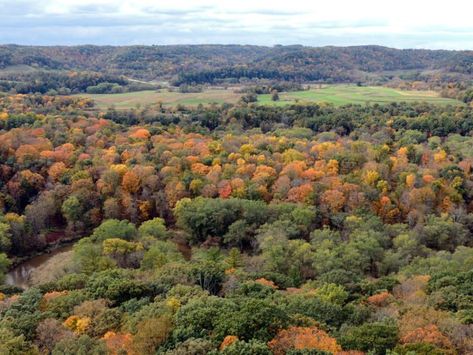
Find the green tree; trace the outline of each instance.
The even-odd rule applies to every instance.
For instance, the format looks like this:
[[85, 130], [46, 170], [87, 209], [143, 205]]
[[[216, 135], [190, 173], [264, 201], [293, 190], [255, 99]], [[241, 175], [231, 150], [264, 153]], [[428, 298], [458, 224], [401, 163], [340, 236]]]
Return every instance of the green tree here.
[[39, 355], [39, 350], [24, 339], [26, 338], [22, 335], [16, 335], [9, 329], [5, 327], [0, 326], [0, 354], [11, 355]]
[[272, 354], [268, 347], [266, 343], [258, 340], [251, 340], [247, 342], [239, 340], [228, 346], [223, 349], [219, 354], [226, 355], [270, 355]]
[[2, 314], [4, 323], [12, 330], [15, 336], [22, 335], [29, 341], [33, 340], [36, 334], [36, 329], [42, 317], [39, 307], [42, 297], [41, 292], [36, 288], [30, 288], [21, 294], [16, 302], [15, 302]]
[[123, 267], [131, 267], [138, 266], [139, 260], [139, 254], [143, 249], [143, 244], [136, 242], [131, 242], [118, 238], [110, 238], [103, 241], [102, 245], [104, 254], [109, 256], [117, 262], [118, 266]]
[[374, 323], [366, 323], [357, 327], [350, 327], [342, 331], [340, 342], [344, 349], [348, 349], [359, 350], [367, 352], [371, 351], [375, 354], [383, 355], [388, 350], [393, 348], [396, 346], [398, 339], [398, 330], [396, 325], [382, 322], [378, 322]]
[[397, 355], [408, 355], [412, 354], [421, 355], [445, 355], [450, 353], [453, 354], [453, 352], [448, 352], [444, 349], [438, 347], [433, 344], [427, 343], [411, 343], [413, 344], [398, 345], [394, 348], [393, 352], [388, 354]]
[[93, 298], [103, 298], [108, 299], [116, 304], [120, 304], [133, 298], [138, 298], [156, 296], [161, 289], [156, 289], [154, 285], [135, 278], [135, 275], [132, 270], [122, 269], [111, 269], [95, 273], [89, 278], [85, 287], [86, 292]]
[[[173, 337], [180, 341], [191, 338], [206, 338], [216, 336], [214, 330], [221, 317], [229, 316], [231, 312], [236, 310], [237, 306], [233, 300], [213, 296], [193, 298], [188, 303], [180, 307], [176, 315], [176, 327], [173, 333]], [[217, 340], [222, 341], [225, 335]]]
[[289, 319], [288, 315], [283, 308], [279, 306], [267, 299], [259, 299], [243, 298], [237, 300], [237, 307], [228, 313], [222, 313], [218, 315], [214, 330], [216, 335], [219, 339], [223, 339], [227, 334], [236, 335], [241, 339], [247, 341], [253, 339], [264, 341], [268, 341], [274, 337], [277, 332], [287, 326]]
[[[177, 226], [186, 231], [191, 235], [191, 242], [204, 242], [209, 236], [216, 237], [224, 237], [229, 231], [229, 227], [236, 222], [241, 220], [238, 228], [250, 232], [255, 230], [261, 225], [270, 219], [270, 211], [267, 204], [261, 201], [254, 201], [235, 198], [229, 199], [214, 199], [198, 197], [192, 200], [187, 198], [181, 199], [176, 205], [174, 212]], [[229, 244], [237, 245], [247, 239], [248, 235], [233, 227], [231, 231], [231, 235], [225, 236]]]
[[109, 258], [102, 254], [102, 246], [93, 242], [90, 238], [83, 238], [74, 245], [73, 250], [73, 259], [75, 264], [78, 271], [82, 272], [86, 274], [91, 274], [95, 272], [107, 269], [115, 266], [114, 262]]
[[346, 246], [346, 250], [349, 255], [352, 252], [358, 254], [358, 259], [353, 260], [357, 265], [361, 272], [370, 272], [374, 277], [378, 275], [379, 264], [382, 260], [384, 255], [384, 250], [380, 242], [380, 233], [375, 232], [355, 231], [350, 236], [350, 241]]
[[294, 295], [286, 299], [280, 301], [288, 314], [300, 314], [311, 318], [322, 324], [332, 327], [339, 327], [344, 322], [350, 314], [350, 310], [342, 305], [325, 301], [318, 297], [307, 297], [304, 295]]
[[453, 252], [458, 245], [462, 245], [469, 240], [468, 239], [469, 233], [465, 226], [457, 222], [455, 222], [449, 217], [439, 217], [431, 215], [427, 219], [425, 226], [421, 229], [420, 238], [421, 243], [430, 248], [438, 250], [446, 250]]
[[104, 342], [100, 340], [93, 339], [86, 335], [83, 335], [77, 338], [67, 338], [57, 343], [52, 351], [52, 355], [76, 354], [77, 355], [107, 355], [107, 350]]
[[167, 241], [156, 241], [145, 253], [143, 259], [141, 263], [141, 267], [146, 270], [151, 270], [160, 268], [166, 264], [170, 262], [178, 261], [182, 261], [183, 259], [182, 255], [179, 251], [174, 243]]
[[124, 220], [109, 219], [101, 223], [101, 225], [96, 228], [91, 236], [91, 239], [96, 242], [102, 242], [109, 238], [118, 238], [126, 240], [132, 240], [136, 235], [136, 229], [134, 225], [128, 221]]
[[231, 248], [227, 256], [224, 261], [225, 267], [228, 268], [237, 268], [243, 266], [242, 254], [240, 252], [237, 248]]
[[168, 237], [168, 233], [166, 229], [165, 222], [162, 218], [155, 218], [150, 220], [149, 220], [142, 223], [138, 230], [140, 237], [152, 236], [154, 238], [163, 240]]
[[210, 353], [214, 346], [210, 340], [204, 339], [196, 339], [192, 338], [178, 344], [175, 348], [164, 353], [164, 355], [206, 355]]
[[66, 199], [62, 205], [61, 210], [63, 214], [68, 221], [73, 223], [81, 219], [83, 214], [83, 210], [81, 204], [79, 200], [76, 196], [71, 196], [67, 199]]
[[260, 236], [260, 243], [261, 255], [264, 261], [264, 266], [267, 271], [275, 272], [287, 275], [292, 278], [294, 284], [298, 285], [305, 279], [311, 275], [312, 268], [313, 254], [312, 249], [310, 244], [302, 240], [289, 240], [280, 230], [278, 234], [270, 235], [264, 235]]
[[196, 262], [192, 265], [191, 274], [195, 282], [195, 283], [212, 294], [216, 294], [220, 291], [224, 277], [224, 272], [222, 263], [211, 261], [204, 260]]
[[0, 253], [0, 284], [4, 282], [6, 272], [7, 272], [10, 265], [10, 261], [5, 253]]
[[336, 304], [343, 305], [349, 297], [349, 293], [345, 290], [343, 286], [330, 283], [325, 283], [320, 286], [316, 288], [316, 293], [317, 297], [326, 302]]
[[3, 252], [9, 252], [10, 249], [12, 244], [11, 238], [12, 238], [10, 227], [9, 223], [0, 222], [0, 253]]

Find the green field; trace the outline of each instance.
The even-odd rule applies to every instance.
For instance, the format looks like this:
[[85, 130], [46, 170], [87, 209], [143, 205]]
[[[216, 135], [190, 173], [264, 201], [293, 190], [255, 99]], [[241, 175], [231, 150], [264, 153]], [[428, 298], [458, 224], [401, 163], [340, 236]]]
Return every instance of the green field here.
[[261, 104], [276, 105], [284, 105], [299, 102], [324, 102], [331, 103], [335, 105], [354, 104], [380, 103], [401, 102], [426, 102], [445, 105], [450, 104], [462, 104], [457, 100], [439, 97], [438, 93], [431, 91], [407, 91], [383, 87], [360, 87], [353, 85], [330, 85], [324, 87], [310, 90], [285, 93], [279, 93], [280, 100], [275, 102], [271, 100], [271, 95], [259, 95], [258, 100]]
[[[382, 87], [360, 87], [353, 85], [329, 85], [309, 90], [284, 93], [280, 93], [280, 100], [275, 102], [271, 100], [271, 95], [258, 95], [258, 103], [265, 105], [284, 105], [296, 103], [321, 102], [331, 103], [335, 105], [377, 103], [404, 102], [425, 102], [444, 105], [449, 104], [458, 105], [461, 101], [439, 97], [438, 93], [431, 91], [406, 91]], [[200, 93], [189, 93], [169, 92], [164, 90], [158, 91], [146, 91], [118, 94], [87, 94], [82, 96], [92, 98], [101, 110], [113, 106], [118, 109], [126, 109], [160, 102], [166, 106], [176, 106], [180, 104], [187, 106], [196, 106], [200, 104], [206, 105], [214, 103], [218, 104], [225, 103], [236, 103], [242, 95], [231, 89], [214, 89], [206, 90]]]

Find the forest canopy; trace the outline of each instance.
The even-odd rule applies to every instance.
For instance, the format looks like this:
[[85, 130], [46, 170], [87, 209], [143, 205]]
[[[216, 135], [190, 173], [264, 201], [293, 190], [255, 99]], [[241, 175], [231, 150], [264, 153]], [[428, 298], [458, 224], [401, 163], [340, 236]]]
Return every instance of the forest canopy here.
[[[23, 77], [31, 86], [22, 92], [16, 87], [0, 95], [0, 354], [256, 354], [352, 354], [468, 354], [473, 352], [473, 107], [469, 105], [436, 105], [419, 102], [336, 106], [329, 104], [260, 105], [249, 99], [258, 91], [241, 92], [243, 99], [234, 104], [164, 106], [160, 103], [126, 109], [98, 109], [90, 97], [61, 95], [63, 89], [92, 92], [134, 85], [126, 74], [160, 77], [161, 72], [183, 82], [212, 82], [240, 75], [295, 80], [314, 74], [310, 65], [342, 53], [334, 64], [341, 78], [355, 68], [367, 71], [433, 68], [468, 76], [468, 68], [445, 66], [468, 52], [428, 51], [399, 51], [375, 47], [332, 48], [223, 46], [185, 47], [9, 47], [0, 63], [35, 66], [41, 69]], [[71, 245], [32, 272], [23, 286], [11, 281], [11, 272], [23, 261], [38, 254], [43, 256], [63, 245]], [[258, 72], [275, 60], [295, 64], [278, 71]], [[334, 78], [329, 60], [321, 75]], [[294, 71], [300, 61], [309, 60], [303, 72]], [[241, 70], [250, 60], [262, 67]], [[212, 69], [204, 64], [211, 56], [217, 64]], [[58, 71], [57, 76], [40, 74], [44, 70]], [[467, 95], [467, 87], [455, 87]]]
[[387, 81], [400, 74], [401, 79], [409, 76], [414, 80], [436, 80], [447, 81], [447, 79], [470, 80], [473, 73], [473, 53], [469, 51], [461, 51], [406, 49], [402, 50], [378, 46], [326, 47], [286, 46], [262, 47], [264, 46], [214, 45], [138, 46], [74, 46], [68, 47], [60, 46], [50, 47], [3, 45], [0, 49], [0, 69], [24, 66], [45, 70], [62, 70], [91, 71], [126, 76], [149, 81], [157, 79], [172, 79], [178, 84], [215, 83], [224, 80], [237, 81], [243, 78], [253, 78], [302, 81], [365, 82], [376, 73], [378, 81]]

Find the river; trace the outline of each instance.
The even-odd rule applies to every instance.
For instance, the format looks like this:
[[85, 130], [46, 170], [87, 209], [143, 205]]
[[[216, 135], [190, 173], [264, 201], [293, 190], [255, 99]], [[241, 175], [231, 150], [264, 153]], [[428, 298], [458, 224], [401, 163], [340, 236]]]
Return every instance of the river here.
[[72, 250], [72, 244], [67, 244], [54, 249], [49, 252], [36, 256], [35, 256], [20, 263], [9, 271], [6, 275], [5, 284], [15, 286], [23, 288], [27, 288], [31, 285], [29, 284], [31, 275], [37, 268], [43, 265], [53, 257], [66, 252]]
[[[5, 284], [20, 287], [25, 289], [31, 286], [31, 279], [33, 272], [47, 264], [52, 258], [68, 252], [72, 250], [73, 244], [66, 244], [58, 247], [46, 253], [33, 257], [22, 262], [17, 265], [6, 274]], [[182, 254], [186, 260], [190, 260], [192, 251], [190, 247], [181, 235], [181, 238], [177, 237], [171, 240], [176, 244], [177, 248]], [[36, 276], [54, 276], [47, 273], [45, 274], [43, 269], [43, 273]], [[53, 263], [57, 262], [56, 259]], [[45, 270], [49, 271], [50, 269]]]

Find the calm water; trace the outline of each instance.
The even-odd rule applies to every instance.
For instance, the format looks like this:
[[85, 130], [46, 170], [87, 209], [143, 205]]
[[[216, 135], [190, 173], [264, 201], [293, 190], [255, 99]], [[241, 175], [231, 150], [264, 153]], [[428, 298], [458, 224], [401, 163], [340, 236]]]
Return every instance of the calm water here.
[[37, 268], [46, 262], [51, 258], [56, 255], [72, 250], [72, 244], [61, 246], [56, 249], [52, 250], [51, 252], [36, 256], [19, 264], [7, 273], [5, 281], [6, 284], [20, 287], [25, 288], [29, 287], [29, 281], [31, 273]]
[[[5, 283], [9, 285], [25, 288], [29, 287], [30, 276], [35, 269], [39, 267], [53, 257], [59, 254], [72, 250], [73, 244], [67, 244], [69, 245], [64, 245], [57, 248], [48, 253], [36, 256], [19, 264], [7, 273]], [[191, 257], [191, 249], [185, 241], [178, 239], [174, 240], [179, 250], [183, 255], [185, 259], [189, 260]]]

